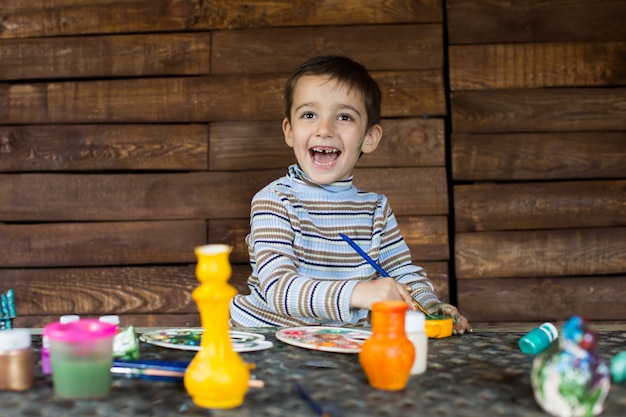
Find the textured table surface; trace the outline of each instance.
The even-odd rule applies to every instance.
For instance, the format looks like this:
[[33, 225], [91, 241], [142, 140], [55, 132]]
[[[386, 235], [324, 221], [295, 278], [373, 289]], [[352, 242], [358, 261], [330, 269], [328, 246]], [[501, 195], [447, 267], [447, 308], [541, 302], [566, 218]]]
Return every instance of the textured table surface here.
[[[314, 412], [296, 393], [294, 383], [298, 382], [333, 416], [462, 416], [466, 417], [507, 416], [546, 416], [534, 399], [530, 383], [531, 357], [520, 353], [517, 343], [523, 333], [481, 330], [473, 334], [429, 341], [428, 368], [425, 374], [411, 377], [405, 390], [398, 392], [377, 391], [369, 386], [355, 354], [331, 353], [304, 349], [284, 344], [273, 337], [273, 330], [264, 330], [265, 337], [275, 343], [271, 350], [240, 354], [245, 361], [256, 363], [255, 377], [265, 381], [265, 389], [250, 389], [242, 406], [228, 410], [207, 410], [194, 405], [181, 383], [115, 379], [110, 397], [104, 400], [67, 401], [55, 398], [49, 379], [38, 375], [35, 387], [25, 392], [0, 392], [0, 416], [107, 416], [297, 416], [315, 416]], [[626, 331], [599, 331], [601, 352], [606, 359], [626, 349]], [[626, 385], [613, 384], [602, 416], [626, 416]], [[190, 360], [195, 352], [167, 349], [141, 343], [142, 359]], [[34, 343], [39, 356], [40, 336], [34, 336]], [[313, 367], [321, 360], [328, 368]]]

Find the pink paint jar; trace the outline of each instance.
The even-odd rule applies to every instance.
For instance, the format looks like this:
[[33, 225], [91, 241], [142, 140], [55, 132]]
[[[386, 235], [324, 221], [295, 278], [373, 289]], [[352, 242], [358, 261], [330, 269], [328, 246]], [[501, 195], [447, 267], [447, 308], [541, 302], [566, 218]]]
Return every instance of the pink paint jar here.
[[77, 321], [64, 324], [59, 322], [51, 323], [45, 327], [50, 349], [50, 358], [54, 391], [57, 397], [73, 399], [86, 398], [103, 398], [109, 396], [111, 385], [111, 375], [113, 339], [117, 331], [117, 326], [107, 323], [101, 322], [96, 319], [82, 319]]

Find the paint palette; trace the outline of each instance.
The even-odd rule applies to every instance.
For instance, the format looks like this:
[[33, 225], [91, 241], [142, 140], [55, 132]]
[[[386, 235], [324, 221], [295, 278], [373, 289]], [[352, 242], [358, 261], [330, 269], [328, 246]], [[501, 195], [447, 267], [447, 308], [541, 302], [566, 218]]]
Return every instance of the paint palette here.
[[306, 326], [304, 327], [285, 328], [277, 331], [276, 338], [285, 343], [304, 348], [331, 352], [346, 353], [356, 353], [360, 352], [363, 342], [373, 334], [369, 331], [351, 328], [312, 326]]
[[[202, 328], [176, 328], [172, 329], [157, 330], [144, 333], [139, 336], [140, 340], [146, 343], [162, 347], [183, 350], [199, 351], [203, 330]], [[273, 343], [266, 340], [264, 336], [259, 334], [237, 331], [229, 331], [230, 338], [234, 351], [240, 353], [264, 350], [273, 347]]]

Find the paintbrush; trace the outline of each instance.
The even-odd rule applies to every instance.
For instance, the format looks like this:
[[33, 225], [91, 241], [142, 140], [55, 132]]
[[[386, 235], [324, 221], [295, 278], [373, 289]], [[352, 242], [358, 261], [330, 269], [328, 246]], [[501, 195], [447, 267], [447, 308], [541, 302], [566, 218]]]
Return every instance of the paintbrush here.
[[[125, 361], [122, 360], [118, 361], [114, 361], [110, 372], [115, 376], [121, 376], [129, 378], [160, 381], [183, 382], [185, 371], [190, 362], [160, 361]], [[257, 379], [250, 379], [247, 385], [251, 388], [264, 388], [264, 381]]]
[[[390, 275], [376, 262], [364, 251], [350, 238], [346, 235], [341, 233], [338, 235], [351, 246], [355, 251], [383, 277], [390, 277]], [[414, 306], [428, 317], [433, 317], [420, 303], [415, 300], [412, 300]]]
[[313, 399], [304, 389], [299, 383], [295, 383], [295, 387], [299, 394], [302, 399], [307, 402], [317, 415], [321, 417], [331, 417], [330, 413], [323, 410], [322, 406]]

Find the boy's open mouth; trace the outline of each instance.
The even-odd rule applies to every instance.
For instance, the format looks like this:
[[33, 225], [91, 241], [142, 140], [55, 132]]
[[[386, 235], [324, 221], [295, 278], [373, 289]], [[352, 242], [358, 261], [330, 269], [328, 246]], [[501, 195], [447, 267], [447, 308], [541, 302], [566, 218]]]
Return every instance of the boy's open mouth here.
[[337, 160], [341, 153], [338, 149], [330, 147], [315, 147], [310, 149], [310, 154], [312, 159], [316, 164], [321, 165], [330, 165]]

